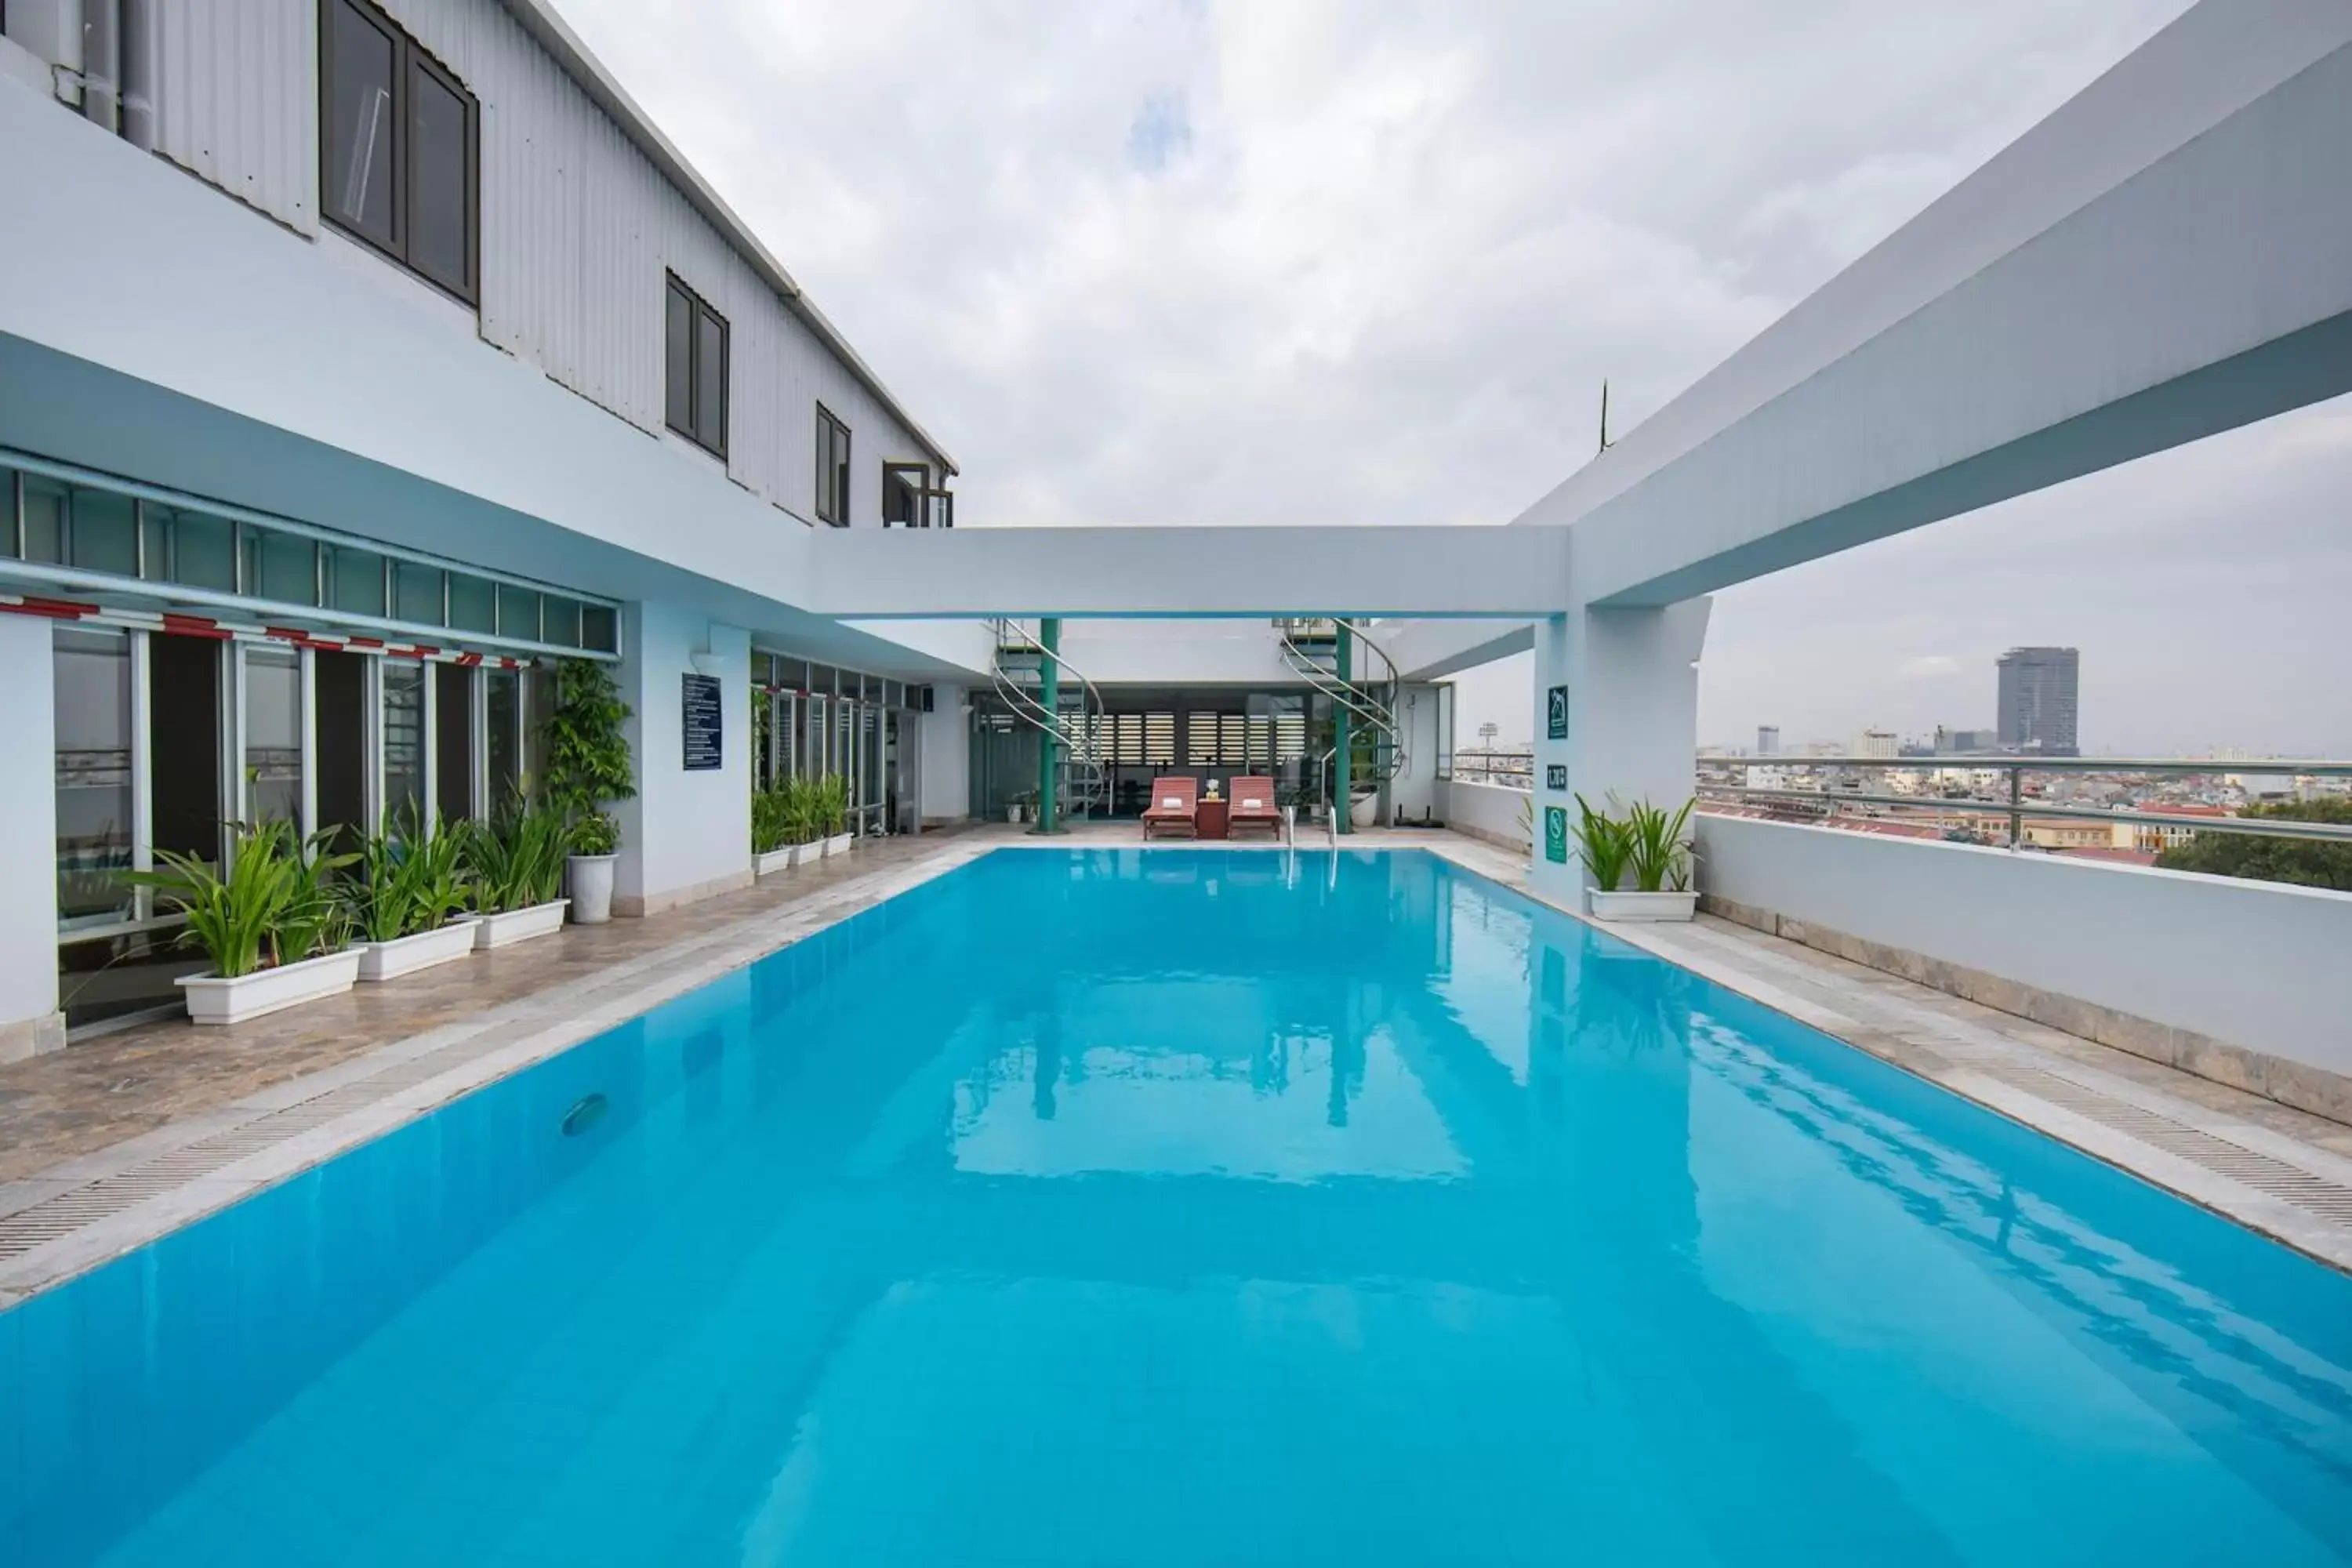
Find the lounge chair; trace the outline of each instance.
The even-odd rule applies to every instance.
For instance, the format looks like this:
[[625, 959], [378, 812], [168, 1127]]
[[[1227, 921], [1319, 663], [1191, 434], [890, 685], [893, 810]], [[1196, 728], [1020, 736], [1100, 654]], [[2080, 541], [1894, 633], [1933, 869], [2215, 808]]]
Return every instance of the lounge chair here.
[[1271, 836], [1279, 836], [1282, 819], [1272, 781], [1269, 777], [1240, 776], [1230, 780], [1228, 793], [1231, 803], [1228, 819], [1228, 835], [1238, 838], [1245, 828], [1263, 828]]
[[1150, 805], [1141, 818], [1146, 840], [1154, 837], [1155, 829], [1173, 831], [1181, 827], [1183, 837], [1197, 837], [1196, 821], [1198, 781], [1188, 775], [1170, 775], [1151, 781]]

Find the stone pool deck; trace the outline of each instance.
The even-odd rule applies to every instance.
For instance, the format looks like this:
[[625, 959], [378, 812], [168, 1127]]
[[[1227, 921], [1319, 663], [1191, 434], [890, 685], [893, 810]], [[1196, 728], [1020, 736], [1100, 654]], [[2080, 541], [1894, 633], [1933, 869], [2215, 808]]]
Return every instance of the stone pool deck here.
[[[758, 958], [998, 847], [1138, 843], [1133, 824], [1103, 824], [1045, 842], [1001, 826], [870, 843], [847, 855], [670, 912], [562, 933], [231, 1028], [198, 1030], [182, 1021], [146, 1023], [0, 1069], [0, 1304], [60, 1281]], [[2352, 1129], [1737, 925], [1705, 917], [1690, 926], [1611, 927], [1622, 938], [2338, 1268], [2352, 1269]], [[1447, 832], [1369, 832], [1349, 841], [1358, 848], [1427, 848], [1475, 873], [1526, 892], [1525, 863], [1493, 845]]]

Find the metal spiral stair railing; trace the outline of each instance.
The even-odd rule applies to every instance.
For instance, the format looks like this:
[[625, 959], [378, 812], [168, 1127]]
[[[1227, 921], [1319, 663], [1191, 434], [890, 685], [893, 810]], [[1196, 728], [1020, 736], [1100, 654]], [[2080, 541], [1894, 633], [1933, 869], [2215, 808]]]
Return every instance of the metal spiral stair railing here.
[[[1285, 658], [1309, 686], [1347, 709], [1354, 720], [1369, 728], [1374, 735], [1370, 773], [1350, 783], [1386, 784], [1407, 767], [1404, 732], [1395, 715], [1402, 674], [1391, 657], [1355, 622], [1293, 619], [1278, 622]], [[1359, 675], [1343, 681], [1327, 659], [1335, 649], [1337, 628], [1347, 626], [1355, 649], [1377, 660], [1384, 674], [1367, 679]], [[1337, 752], [1336, 743], [1316, 759], [1320, 793], [1327, 805], [1334, 807], [1332, 767]], [[1332, 642], [1301, 641], [1302, 634], [1328, 624], [1335, 632]]]
[[[1057, 652], [1048, 649], [1018, 621], [1001, 617], [994, 620], [995, 655], [992, 662], [992, 683], [999, 699], [1016, 718], [1058, 740], [1061, 763], [1057, 790], [1065, 816], [1087, 817], [1108, 806], [1109, 789], [1109, 728], [1101, 694], [1092, 682]], [[1041, 674], [1045, 659], [1052, 659], [1062, 685], [1058, 696], [1066, 704], [1075, 692], [1076, 704], [1048, 710], [1038, 685], [1022, 682], [1004, 662], [1008, 652], [1035, 659]]]

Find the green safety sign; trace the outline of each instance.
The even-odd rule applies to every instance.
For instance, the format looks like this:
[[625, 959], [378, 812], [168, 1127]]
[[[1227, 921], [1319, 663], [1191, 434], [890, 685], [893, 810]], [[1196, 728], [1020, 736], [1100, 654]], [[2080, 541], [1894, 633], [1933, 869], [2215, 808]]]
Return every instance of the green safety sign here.
[[1569, 835], [1568, 814], [1563, 806], [1547, 806], [1544, 816], [1546, 858], [1551, 862], [1564, 864], [1568, 861]]

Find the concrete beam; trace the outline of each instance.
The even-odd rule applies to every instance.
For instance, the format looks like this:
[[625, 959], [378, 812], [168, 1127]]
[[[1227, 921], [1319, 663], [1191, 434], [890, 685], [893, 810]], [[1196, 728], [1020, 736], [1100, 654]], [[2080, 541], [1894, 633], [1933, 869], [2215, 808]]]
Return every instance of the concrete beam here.
[[1668, 604], [2352, 390], [2352, 9], [2326, 0], [2205, 0], [1522, 516], [1523, 524], [1574, 525], [1578, 598], [1597, 604]]
[[1557, 609], [1566, 600], [1568, 542], [1555, 531], [1476, 527], [1268, 527], [1239, 528], [1106, 527], [821, 531], [809, 542], [811, 584], [805, 605], [817, 613], [861, 620], [955, 616], [1264, 616], [1301, 614], [1526, 618]]

